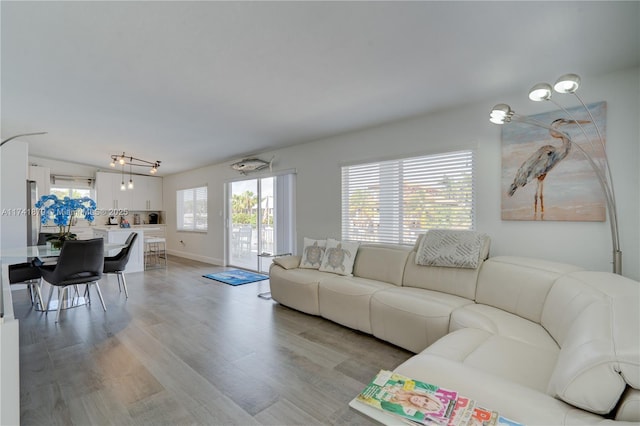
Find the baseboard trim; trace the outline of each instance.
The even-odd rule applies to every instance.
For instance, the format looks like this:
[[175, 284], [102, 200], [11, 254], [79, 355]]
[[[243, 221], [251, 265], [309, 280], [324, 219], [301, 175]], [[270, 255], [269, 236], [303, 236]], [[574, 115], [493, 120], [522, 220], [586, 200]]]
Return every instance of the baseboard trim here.
[[224, 261], [220, 259], [216, 258], [209, 257], [196, 254], [173, 250], [167, 250], [167, 253], [170, 255], [198, 261], [211, 264], [218, 266], [224, 266]]

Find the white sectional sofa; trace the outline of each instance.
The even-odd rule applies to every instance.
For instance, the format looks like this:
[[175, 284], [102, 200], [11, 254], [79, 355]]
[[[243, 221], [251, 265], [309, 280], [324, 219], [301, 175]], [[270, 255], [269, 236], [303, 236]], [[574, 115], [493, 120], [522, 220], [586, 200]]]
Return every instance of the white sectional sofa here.
[[[270, 268], [271, 296], [280, 304], [368, 333], [417, 353], [395, 369], [398, 373], [454, 390], [513, 420], [530, 425], [565, 425], [640, 422], [640, 283], [611, 273], [585, 271], [576, 266], [536, 259], [509, 256], [491, 257], [475, 269], [425, 266], [415, 264], [416, 247], [364, 245], [359, 246], [351, 277], [297, 267], [300, 257], [278, 258]], [[483, 249], [483, 259], [488, 252], [488, 243]]]

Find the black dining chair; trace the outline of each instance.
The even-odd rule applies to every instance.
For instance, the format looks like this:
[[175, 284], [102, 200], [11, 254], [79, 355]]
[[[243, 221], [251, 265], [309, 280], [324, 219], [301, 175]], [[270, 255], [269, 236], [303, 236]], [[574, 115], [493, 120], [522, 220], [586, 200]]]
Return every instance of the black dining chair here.
[[90, 304], [89, 287], [94, 284], [105, 312], [106, 308], [98, 282], [102, 277], [104, 265], [104, 245], [102, 237], [88, 240], [66, 240], [62, 246], [56, 265], [46, 265], [38, 258], [34, 259], [33, 263], [39, 270], [44, 280], [52, 285], [46, 307], [48, 312], [53, 292], [53, 286], [58, 287], [58, 304], [56, 322], [58, 322], [65, 295], [65, 292], [68, 298], [68, 287], [86, 284], [85, 294]]
[[110, 257], [104, 257], [104, 263], [103, 274], [116, 274], [120, 291], [121, 291], [121, 282], [124, 289], [126, 297], [128, 299], [128, 290], [124, 273], [124, 271], [129, 260], [133, 246], [138, 236], [137, 232], [132, 232], [125, 242], [125, 246], [117, 255]]
[[[41, 279], [41, 274], [38, 268], [32, 265], [31, 261], [15, 264], [8, 265], [8, 275], [10, 284], [26, 284], [31, 302], [32, 306], [36, 306], [36, 310], [44, 310], [44, 305], [42, 296], [40, 283]], [[54, 234], [41, 232], [38, 236], [38, 240], [37, 245], [45, 245], [49, 236]]]
[[25, 262], [21, 263], [8, 265], [8, 276], [10, 284], [26, 284], [31, 302], [32, 305], [38, 310], [43, 310], [44, 306], [40, 286], [41, 274], [38, 268], [33, 266], [30, 262]]

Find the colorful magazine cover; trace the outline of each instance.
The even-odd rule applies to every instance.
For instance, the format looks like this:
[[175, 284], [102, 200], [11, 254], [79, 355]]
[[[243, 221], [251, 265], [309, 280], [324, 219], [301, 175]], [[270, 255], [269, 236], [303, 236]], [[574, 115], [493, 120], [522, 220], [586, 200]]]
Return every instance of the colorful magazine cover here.
[[497, 425], [498, 417], [498, 413], [476, 405], [473, 410], [470, 420], [468, 423], [469, 426], [493, 426]]
[[469, 398], [460, 395], [459, 394], [453, 411], [449, 419], [448, 426], [464, 426], [468, 425], [472, 415], [475, 405], [475, 401]]
[[358, 397], [359, 401], [384, 411], [424, 425], [447, 425], [458, 396], [456, 392], [427, 383], [416, 380], [385, 370], [381, 370], [376, 377], [361, 393]]

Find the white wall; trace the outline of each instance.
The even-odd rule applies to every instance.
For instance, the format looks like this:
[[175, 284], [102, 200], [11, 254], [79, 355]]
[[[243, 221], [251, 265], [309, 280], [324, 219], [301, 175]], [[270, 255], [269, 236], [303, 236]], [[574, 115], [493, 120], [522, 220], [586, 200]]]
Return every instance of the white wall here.
[[[28, 172], [28, 144], [19, 140], [13, 140], [0, 148], [0, 213], [4, 209], [10, 209], [0, 214], [0, 250], [22, 246], [26, 245], [26, 215], [4, 214], [12, 209], [22, 209], [26, 207], [27, 194], [26, 189], [26, 183]], [[8, 280], [7, 267], [2, 265], [0, 290], [3, 294], [4, 317], [0, 319], [0, 375], [2, 379], [0, 385], [0, 424], [19, 424], [20, 417], [19, 346], [19, 322], [14, 318], [11, 292]]]
[[[258, 157], [269, 159], [275, 154], [274, 170], [297, 169], [297, 240], [300, 248], [303, 236], [340, 238], [340, 165], [347, 163], [397, 157], [477, 146], [477, 229], [488, 233], [492, 238], [491, 255], [517, 255], [537, 257], [575, 264], [594, 270], [611, 271], [611, 236], [608, 222], [529, 222], [501, 220], [501, 151], [500, 128], [488, 122], [488, 113], [495, 103], [506, 102], [519, 112], [526, 115], [558, 109], [551, 103], [534, 104], [527, 99], [528, 87], [523, 87], [521, 93], [498, 96], [489, 100], [313, 142], [264, 153]], [[616, 192], [623, 254], [623, 274], [636, 279], [640, 278], [639, 164], [640, 69], [636, 68], [598, 78], [584, 78], [580, 93], [587, 103], [604, 100], [608, 103], [606, 139]], [[170, 253], [219, 264], [224, 262], [224, 182], [239, 177], [226, 163], [164, 177], [164, 200], [167, 213], [167, 239]], [[175, 190], [207, 184], [209, 193], [209, 232], [205, 234], [175, 232]], [[557, 100], [567, 106], [575, 106], [578, 101], [565, 95]]]
[[27, 242], [27, 221], [24, 213], [13, 209], [25, 209], [27, 200], [26, 182], [28, 175], [28, 143], [18, 140], [13, 140], [2, 146], [0, 153], [1, 162], [0, 173], [0, 206], [1, 210], [0, 227], [0, 247], [4, 249], [24, 246]]

